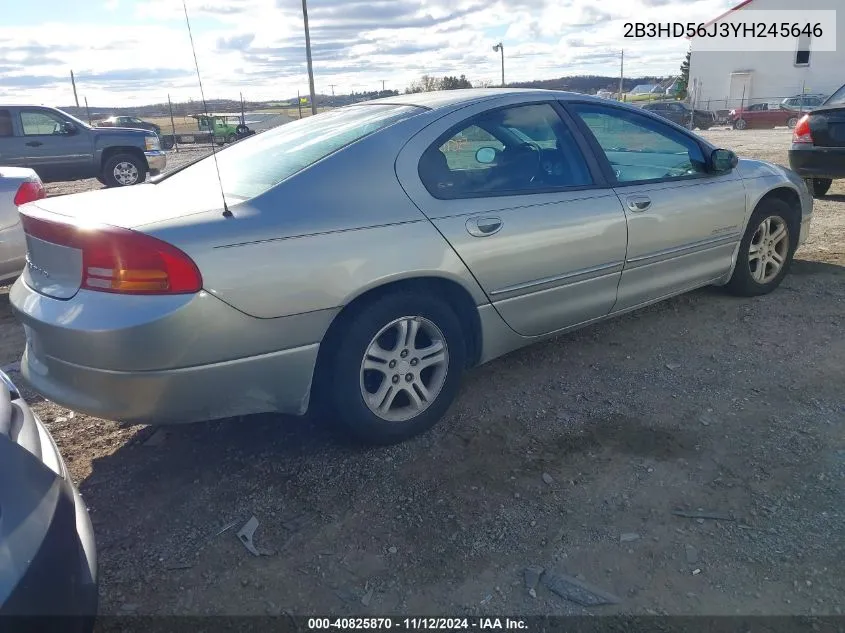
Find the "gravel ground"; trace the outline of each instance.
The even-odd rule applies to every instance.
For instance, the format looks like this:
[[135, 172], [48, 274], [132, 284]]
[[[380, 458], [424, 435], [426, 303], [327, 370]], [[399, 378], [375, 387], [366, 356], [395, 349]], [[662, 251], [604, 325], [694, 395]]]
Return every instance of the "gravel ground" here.
[[[757, 299], [733, 299], [717, 289], [704, 289], [515, 353], [470, 372], [454, 407], [436, 430], [398, 447], [369, 449], [348, 445], [325, 421], [266, 416], [162, 429], [127, 427], [77, 414], [27, 394], [53, 433], [90, 508], [99, 545], [102, 613], [183, 614], [558, 614], [583, 613], [732, 614], [841, 614], [845, 592], [843, 524], [845, 501], [845, 441], [843, 437], [845, 366], [845, 183], [838, 182], [825, 200], [818, 201], [811, 237], [779, 291]], [[743, 132], [709, 131], [706, 136], [745, 155], [785, 163], [788, 130]], [[618, 605], [581, 607], [549, 590], [557, 573], [572, 575], [619, 597]], [[3, 298], [0, 313], [0, 362], [13, 363], [23, 350], [23, 335]], [[234, 534], [253, 514], [260, 522], [254, 542], [268, 555], [252, 557]], [[532, 565], [547, 570], [534, 592], [527, 589], [522, 571]], [[51, 185], [52, 195], [85, 185]], [[676, 509], [703, 516], [676, 516]]]
[[[69, 194], [100, 189], [105, 188], [96, 178], [88, 179], [70, 182], [63, 182], [47, 183], [45, 186], [48, 196], [52, 196]], [[197, 159], [210, 153], [211, 149], [207, 146], [196, 147], [192, 146], [186, 146], [175, 150], [167, 151], [167, 166], [165, 171], [169, 171], [184, 165], [193, 160]]]

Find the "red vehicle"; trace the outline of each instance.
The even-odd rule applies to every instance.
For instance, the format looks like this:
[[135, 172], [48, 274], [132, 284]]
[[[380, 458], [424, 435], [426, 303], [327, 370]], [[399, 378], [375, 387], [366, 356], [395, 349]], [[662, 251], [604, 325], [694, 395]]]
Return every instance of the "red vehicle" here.
[[749, 128], [773, 128], [777, 126], [785, 126], [794, 127], [800, 115], [793, 111], [784, 109], [777, 104], [760, 103], [730, 111], [730, 120], [734, 129], [741, 130]]

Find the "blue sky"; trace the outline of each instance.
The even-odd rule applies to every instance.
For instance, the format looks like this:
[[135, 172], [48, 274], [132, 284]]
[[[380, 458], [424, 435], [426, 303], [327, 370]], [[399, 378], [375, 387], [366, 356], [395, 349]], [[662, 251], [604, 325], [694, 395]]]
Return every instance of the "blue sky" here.
[[[383, 80], [388, 88], [402, 89], [421, 75], [465, 74], [472, 82], [499, 82], [499, 57], [490, 47], [500, 40], [505, 44], [506, 81], [548, 78], [577, 74], [618, 74], [619, 49], [626, 48], [626, 75], [675, 74], [688, 45], [684, 40], [634, 41], [622, 39], [625, 21], [707, 21], [735, 4], [734, 0], [452, 0], [308, 0], [317, 91], [344, 93], [379, 89]], [[168, 94], [176, 101], [200, 98], [180, 0], [87, 0], [84, 6], [67, 0], [34, 0], [37, 10], [30, 3], [5, 1], [0, 26], [0, 101], [65, 105], [72, 103], [68, 71], [75, 70], [79, 92], [93, 105], [128, 105], [165, 101]], [[187, 0], [207, 97], [261, 99], [286, 98], [300, 91], [308, 93], [300, 0]]]

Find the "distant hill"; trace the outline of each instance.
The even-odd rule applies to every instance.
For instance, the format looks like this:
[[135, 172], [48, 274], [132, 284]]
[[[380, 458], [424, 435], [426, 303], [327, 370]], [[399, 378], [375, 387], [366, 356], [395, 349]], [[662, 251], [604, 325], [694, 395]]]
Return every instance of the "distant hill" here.
[[[552, 79], [509, 83], [507, 87], [554, 89], [593, 94], [602, 89], [618, 91], [619, 77], [592, 75], [563, 77]], [[141, 117], [161, 117], [170, 116], [167, 102], [131, 107], [117, 107], [93, 106], [89, 108], [92, 119], [99, 119], [114, 115], [133, 115]], [[315, 95], [318, 107], [328, 107], [345, 105], [355, 102], [400, 94], [398, 91], [388, 90], [341, 95]], [[296, 108], [299, 100], [295, 97], [265, 101], [246, 101], [243, 106], [246, 111], [264, 110], [274, 108]], [[241, 104], [238, 100], [226, 99], [211, 99], [206, 102], [210, 112], [235, 113], [241, 111]], [[186, 102], [176, 102], [172, 104], [174, 116], [181, 117], [202, 112], [204, 107], [199, 99]], [[644, 76], [624, 79], [623, 88], [626, 92], [640, 84], [658, 84], [671, 78], [666, 77]], [[83, 119], [87, 117], [86, 110], [82, 107], [66, 106], [61, 109]]]
[[[562, 77], [555, 79], [528, 81], [508, 84], [509, 87], [534, 88], [571, 91], [582, 93], [593, 94], [600, 90], [609, 90], [616, 93], [619, 88], [619, 77], [614, 77], [594, 75]], [[628, 93], [635, 85], [646, 84], [659, 84], [669, 79], [669, 77], [645, 76], [641, 77], [625, 77], [623, 83], [623, 91]]]

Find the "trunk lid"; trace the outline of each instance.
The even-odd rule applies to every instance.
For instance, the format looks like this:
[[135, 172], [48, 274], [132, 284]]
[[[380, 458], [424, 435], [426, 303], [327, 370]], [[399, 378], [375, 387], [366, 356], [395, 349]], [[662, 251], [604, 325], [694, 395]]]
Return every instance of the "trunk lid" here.
[[822, 147], [845, 147], [845, 106], [839, 105], [818, 108], [809, 114], [809, 123], [814, 145]]
[[[22, 216], [54, 222], [66, 222], [70, 219], [79, 226], [102, 224], [137, 230], [144, 226], [197, 214], [222, 212], [222, 200], [219, 189], [215, 186], [186, 189], [184, 195], [174, 188], [169, 188], [166, 194], [151, 183], [128, 187], [111, 189], [43, 199], [23, 206], [20, 210]], [[66, 300], [76, 295], [82, 283], [83, 269], [83, 250], [26, 233], [27, 248], [26, 263], [22, 276], [25, 283], [36, 292], [52, 298]]]

